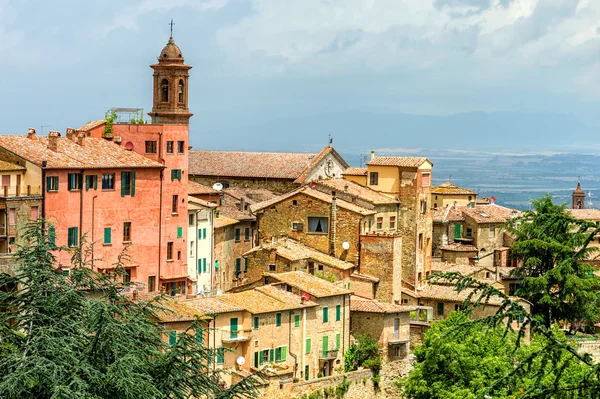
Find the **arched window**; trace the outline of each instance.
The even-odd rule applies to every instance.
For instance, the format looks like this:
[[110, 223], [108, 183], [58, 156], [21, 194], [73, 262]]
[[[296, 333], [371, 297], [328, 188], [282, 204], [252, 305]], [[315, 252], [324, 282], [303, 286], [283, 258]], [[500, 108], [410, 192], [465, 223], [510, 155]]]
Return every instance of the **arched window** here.
[[161, 101], [164, 102], [168, 102], [169, 100], [169, 84], [167, 79], [163, 79], [161, 83]]
[[179, 81], [178, 90], [178, 101], [179, 103], [183, 103], [184, 101], [184, 82], [181, 78]]

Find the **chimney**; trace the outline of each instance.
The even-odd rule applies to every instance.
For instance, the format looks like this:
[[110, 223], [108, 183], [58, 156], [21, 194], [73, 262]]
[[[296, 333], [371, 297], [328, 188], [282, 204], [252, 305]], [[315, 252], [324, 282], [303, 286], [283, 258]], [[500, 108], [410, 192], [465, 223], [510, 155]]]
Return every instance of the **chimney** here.
[[67, 128], [66, 131], [66, 135], [67, 139], [72, 140], [73, 140], [74, 135], [75, 131], [73, 128]]
[[60, 133], [56, 131], [50, 131], [48, 135], [48, 143], [47, 147], [51, 150], [55, 152], [58, 152], [58, 139], [60, 135]]
[[30, 139], [34, 140], [36, 137], [36, 132], [34, 128], [29, 128], [27, 134], [27, 138]]
[[79, 132], [77, 136], [77, 141], [78, 145], [83, 146], [84, 146], [85, 133], [83, 132]]
[[375, 151], [371, 151], [371, 159], [372, 161], [375, 157]]
[[334, 257], [336, 256], [335, 246], [336, 242], [336, 236], [337, 214], [336, 192], [332, 190], [332, 200], [330, 213], [329, 238], [329, 254]]
[[244, 212], [245, 202], [245, 200], [243, 196], [241, 196], [240, 199], [240, 211], [243, 212]]

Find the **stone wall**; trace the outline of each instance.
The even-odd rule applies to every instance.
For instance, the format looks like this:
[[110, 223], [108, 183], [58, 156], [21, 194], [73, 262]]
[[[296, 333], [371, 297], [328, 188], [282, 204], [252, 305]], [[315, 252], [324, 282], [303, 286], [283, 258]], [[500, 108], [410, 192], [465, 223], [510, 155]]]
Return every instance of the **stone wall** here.
[[234, 178], [224, 177], [189, 175], [190, 180], [212, 187], [216, 182], [227, 183], [231, 187], [235, 187], [259, 189], [266, 189], [281, 194], [288, 192], [298, 187], [298, 184], [294, 183], [292, 179], [254, 179], [250, 178], [246, 179], [242, 178]]
[[399, 301], [401, 297], [400, 293], [402, 269], [401, 259], [402, 237], [398, 235], [364, 235], [360, 237], [361, 246], [360, 259], [360, 273], [372, 276], [380, 279], [375, 294], [375, 299], [385, 302]]
[[[378, 399], [387, 397], [382, 395], [381, 392], [376, 390], [372, 380], [373, 374], [370, 369], [365, 369], [338, 375], [295, 383], [292, 388], [291, 397], [295, 399], [308, 398], [311, 393], [333, 388], [334, 389], [342, 383], [346, 379], [350, 384], [344, 398], [349, 399], [362, 399], [371, 398]], [[278, 396], [273, 396], [272, 399], [280, 397]]]

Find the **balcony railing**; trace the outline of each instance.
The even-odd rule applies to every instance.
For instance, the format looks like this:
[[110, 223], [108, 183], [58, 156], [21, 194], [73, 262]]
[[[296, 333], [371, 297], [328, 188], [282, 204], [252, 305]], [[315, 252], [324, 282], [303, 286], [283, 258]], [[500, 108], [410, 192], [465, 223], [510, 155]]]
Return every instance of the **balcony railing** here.
[[243, 329], [241, 327], [237, 330], [232, 330], [229, 328], [221, 328], [221, 341], [224, 343], [228, 343], [245, 342], [250, 340], [252, 336], [252, 329]]
[[8, 198], [24, 196], [30, 196], [41, 195], [41, 186], [22, 185], [20, 186], [0, 186], [0, 198]]
[[410, 337], [405, 335], [400, 334], [400, 331], [395, 331], [387, 336], [387, 340], [388, 344], [398, 344], [405, 343], [410, 341]]
[[320, 354], [320, 359], [326, 360], [330, 359], [334, 359], [338, 357], [338, 354], [339, 350], [337, 349], [334, 349], [332, 350], [321, 351]]

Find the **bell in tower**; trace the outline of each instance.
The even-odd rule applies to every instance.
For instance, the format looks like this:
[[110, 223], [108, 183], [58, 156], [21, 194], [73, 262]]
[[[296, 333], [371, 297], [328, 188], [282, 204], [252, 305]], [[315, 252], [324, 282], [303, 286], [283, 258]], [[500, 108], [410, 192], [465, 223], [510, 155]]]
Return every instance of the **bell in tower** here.
[[188, 89], [189, 71], [192, 67], [185, 64], [180, 48], [175, 43], [171, 35], [167, 44], [162, 50], [157, 63], [150, 66], [154, 71], [154, 76], [153, 109], [148, 114], [152, 119], [152, 124], [166, 124], [189, 125], [189, 119], [193, 114], [189, 112], [188, 103]]
[[573, 191], [572, 196], [572, 209], [584, 209], [585, 207], [585, 193], [581, 188], [580, 182], [578, 179], [577, 187], [575, 191]]

